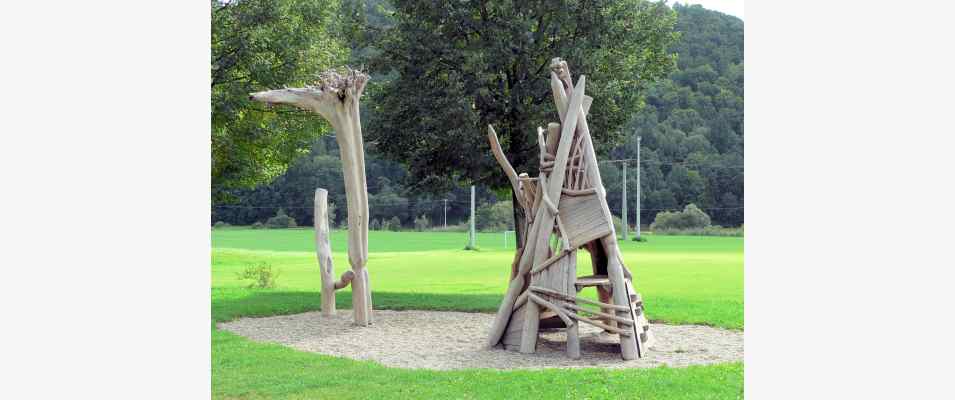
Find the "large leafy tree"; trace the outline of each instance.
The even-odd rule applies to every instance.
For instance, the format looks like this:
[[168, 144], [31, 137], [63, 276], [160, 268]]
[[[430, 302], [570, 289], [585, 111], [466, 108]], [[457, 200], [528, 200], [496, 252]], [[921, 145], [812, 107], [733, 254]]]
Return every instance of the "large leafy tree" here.
[[335, 37], [335, 23], [339, 5], [337, 0], [211, 0], [212, 29], [211, 43], [212, 165], [212, 199], [217, 202], [230, 200], [230, 189], [247, 188], [268, 181], [282, 173], [295, 156], [307, 150], [312, 137], [329, 129], [322, 119], [297, 110], [285, 109], [267, 110], [247, 100], [250, 92], [310, 81], [318, 71], [336, 66], [348, 52]]
[[589, 121], [597, 147], [603, 150], [622, 139], [620, 128], [641, 107], [645, 86], [672, 71], [676, 58], [666, 50], [676, 37], [673, 28], [676, 14], [663, 3], [638, 0], [459, 1], [423, 6], [417, 1], [393, 0], [392, 25], [376, 36], [380, 51], [372, 62], [373, 71], [398, 75], [373, 92], [373, 116], [368, 133], [384, 155], [407, 164], [412, 178], [423, 190], [439, 191], [461, 182], [476, 183], [498, 188], [509, 187], [490, 154], [485, 134], [487, 124], [493, 124], [501, 137], [504, 151], [518, 171], [536, 172], [536, 127], [558, 119], [549, 89], [549, 63], [554, 56], [566, 59], [574, 75], [587, 74], [587, 93], [595, 99]]

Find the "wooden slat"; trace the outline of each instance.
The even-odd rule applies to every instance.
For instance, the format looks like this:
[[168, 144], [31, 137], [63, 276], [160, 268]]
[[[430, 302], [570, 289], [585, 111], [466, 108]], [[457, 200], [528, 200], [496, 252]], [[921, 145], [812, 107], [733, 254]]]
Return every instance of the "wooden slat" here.
[[564, 257], [569, 253], [565, 252], [561, 252], [556, 255], [544, 261], [541, 265], [536, 267], [529, 272], [533, 275], [540, 272], [546, 269]]
[[568, 327], [569, 327], [575, 324], [570, 318], [568, 313], [564, 310], [552, 303], [532, 293], [529, 295], [529, 299], [549, 309], [555, 313], [561, 318]]
[[634, 332], [629, 329], [623, 329], [615, 327], [610, 326], [600, 322], [575, 314], [569, 314], [570, 317], [578, 320], [601, 328], [607, 331], [611, 332], [616, 333], [622, 336], [632, 336]]
[[615, 315], [589, 309], [580, 306], [575, 304], [568, 303], [564, 305], [565, 307], [599, 316], [613, 320], [624, 324], [633, 325], [636, 323], [632, 320], [620, 317]]
[[622, 311], [628, 311], [629, 307], [612, 304], [604, 303], [577, 296], [571, 296], [549, 289], [532, 285], [527, 288], [531, 290], [560, 298], [565, 301], [580, 302], [590, 304]]
[[575, 285], [581, 287], [603, 286], [607, 286], [611, 285], [609, 278], [605, 275], [588, 275], [590, 276], [577, 277], [576, 280]]
[[562, 189], [562, 195], [567, 196], [575, 197], [576, 196], [584, 196], [597, 193], [595, 188], [579, 189], [570, 189], [564, 188], [566, 189]]

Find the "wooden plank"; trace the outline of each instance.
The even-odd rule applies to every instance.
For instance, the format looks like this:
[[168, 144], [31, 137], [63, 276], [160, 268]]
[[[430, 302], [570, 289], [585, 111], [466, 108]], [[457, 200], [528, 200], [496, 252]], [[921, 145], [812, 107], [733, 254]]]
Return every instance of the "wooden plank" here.
[[565, 233], [570, 240], [570, 248], [577, 248], [589, 242], [607, 235], [611, 233], [613, 228], [611, 220], [607, 219], [600, 206], [601, 202], [596, 193], [588, 195], [576, 196], [563, 196], [560, 202], [561, 206], [559, 212], [562, 221], [569, 231]]

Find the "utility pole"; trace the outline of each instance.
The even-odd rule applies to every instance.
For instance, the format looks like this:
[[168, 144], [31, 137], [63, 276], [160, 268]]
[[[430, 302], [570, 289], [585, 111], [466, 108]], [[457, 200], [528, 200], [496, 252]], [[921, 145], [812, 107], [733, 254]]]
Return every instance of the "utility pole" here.
[[475, 186], [471, 184], [471, 200], [470, 229], [469, 242], [468, 249], [472, 249], [472, 250], [476, 248], [475, 221]]
[[446, 231], [447, 229], [447, 199], [445, 199], [443, 200], [444, 206], [444, 227]]
[[641, 176], [640, 153], [641, 143], [641, 136], [638, 136], [637, 141], [638, 146], [637, 149], [637, 182], [636, 221], [636, 239], [640, 241], [641, 235], [641, 184], [640, 180]]
[[624, 161], [622, 164], [623, 169], [622, 178], [622, 206], [623, 238], [624, 242], [628, 240], [629, 232], [628, 220], [627, 197], [627, 174], [628, 162]]

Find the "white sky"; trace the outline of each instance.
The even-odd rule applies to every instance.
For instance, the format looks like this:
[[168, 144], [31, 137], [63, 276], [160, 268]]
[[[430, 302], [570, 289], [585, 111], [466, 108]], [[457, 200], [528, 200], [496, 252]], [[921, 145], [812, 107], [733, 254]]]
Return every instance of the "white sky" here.
[[683, 4], [698, 4], [707, 9], [713, 10], [732, 15], [744, 20], [744, 11], [743, 0], [676, 0], [668, 3], [672, 5], [674, 1]]

